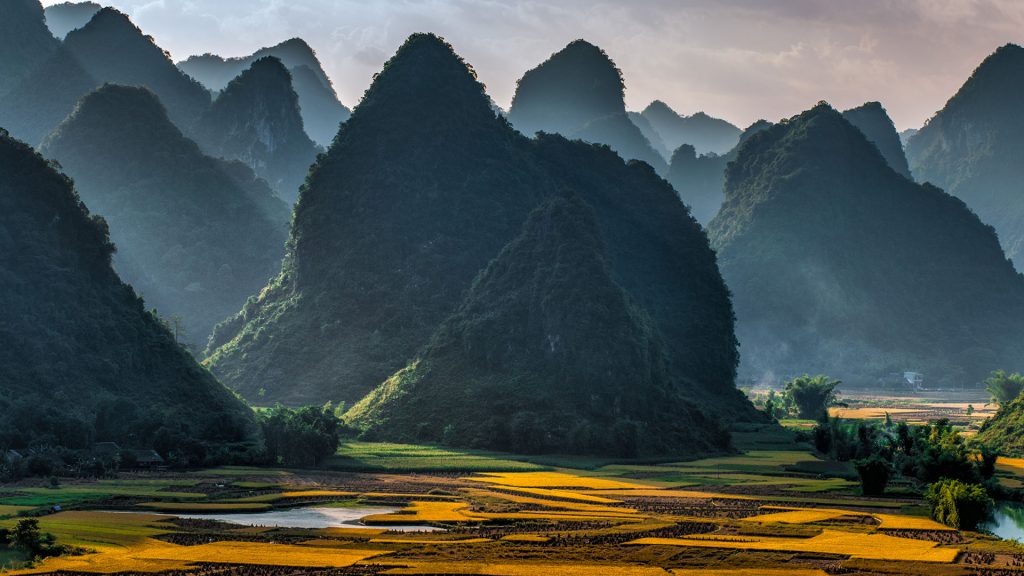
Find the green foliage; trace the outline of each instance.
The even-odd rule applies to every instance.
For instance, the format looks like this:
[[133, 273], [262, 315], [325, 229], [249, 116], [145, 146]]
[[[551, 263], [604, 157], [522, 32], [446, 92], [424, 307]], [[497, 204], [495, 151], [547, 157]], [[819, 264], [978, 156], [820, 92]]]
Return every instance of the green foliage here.
[[19, 549], [28, 557], [33, 559], [59, 555], [64, 551], [64, 547], [57, 545], [55, 537], [49, 533], [41, 533], [38, 520], [34, 518], [27, 518], [18, 521], [14, 529], [9, 532], [9, 544]]
[[277, 58], [265, 57], [254, 62], [251, 67], [229, 83], [199, 120], [194, 131], [197, 142], [212, 156], [241, 161], [273, 186], [279, 196], [293, 203], [318, 152], [316, 146], [304, 131], [298, 98], [293, 88], [291, 74]]
[[[45, 445], [84, 448], [95, 440], [120, 442], [125, 447], [149, 448], [164, 429], [207, 447], [209, 454], [225, 460], [240, 457], [250, 448], [255, 431], [250, 411], [173, 342], [172, 336], [148, 313], [130, 287], [123, 284], [111, 268], [112, 247], [104, 220], [90, 215], [75, 193], [70, 182], [30, 148], [0, 131], [0, 236], [0, 288], [5, 304], [0, 310], [0, 434], [0, 446], [22, 450]], [[37, 465], [44, 476], [54, 472], [41, 456]]]
[[109, 222], [111, 236], [119, 249], [113, 260], [118, 271], [146, 300], [147, 304], [173, 322], [176, 316], [182, 320], [171, 332], [198, 351], [204, 348], [216, 322], [231, 315], [278, 270], [287, 234], [288, 207], [246, 168], [203, 155], [196, 144], [187, 138], [171, 123], [158, 99], [145, 89], [108, 85], [84, 97], [76, 111], [45, 140], [40, 150], [46, 156], [57, 160], [74, 181], [85, 203]]
[[937, 521], [954, 528], [964, 530], [975, 530], [980, 524], [991, 516], [994, 503], [981, 485], [966, 483], [953, 479], [942, 479], [928, 486], [925, 497], [931, 509], [931, 517]]
[[673, 389], [662, 342], [656, 337], [649, 320], [613, 281], [594, 213], [579, 197], [549, 202], [532, 214], [518, 237], [478, 276], [462, 305], [442, 324], [418, 359], [352, 408], [345, 418], [365, 431], [366, 437], [402, 441], [438, 441], [468, 447], [531, 453], [613, 454], [620, 457], [722, 450], [728, 448], [728, 434], [691, 404], [682, 400]]
[[956, 94], [908, 142], [907, 155], [916, 179], [932, 182], [961, 199], [986, 223], [994, 227], [1008, 256], [1021, 268], [1020, 258], [1024, 237], [1024, 206], [1019, 202], [1020, 184], [1024, 174], [1021, 159], [1024, 155], [1024, 141], [1019, 137], [1024, 130], [1024, 117], [1019, 112], [1024, 105], [1024, 48], [1013, 43], [999, 48], [978, 66]]
[[1008, 374], [1002, 370], [998, 370], [991, 373], [991, 375], [985, 380], [986, 390], [989, 394], [993, 403], [1001, 405], [1011, 402], [1021, 395], [1024, 390], [1024, 377], [1019, 373]]
[[269, 410], [260, 412], [258, 418], [266, 444], [266, 458], [274, 465], [281, 465], [290, 467], [309, 466], [317, 466], [336, 452], [345, 429], [344, 425], [336, 415], [333, 406], [329, 403], [321, 407], [309, 406], [295, 410], [278, 405]]
[[268, 56], [276, 57], [290, 70], [293, 85], [298, 97], [305, 130], [314, 141], [323, 146], [328, 146], [337, 133], [339, 125], [350, 117], [351, 111], [341, 104], [313, 49], [301, 39], [294, 38], [268, 48], [263, 48], [248, 56], [239, 58], [224, 58], [211, 54], [192, 56], [177, 64], [185, 73], [198, 80], [213, 92], [224, 90], [230, 81], [250, 67], [255, 61]]
[[[448, 374], [452, 381], [492, 390], [488, 403], [511, 397], [488, 424], [486, 406], [458, 418], [454, 409], [471, 412], [469, 403], [440, 397], [405, 427], [373, 427], [408, 439], [441, 441], [450, 422], [461, 445], [488, 442], [495, 445], [555, 446], [572, 437], [577, 445], [605, 445], [613, 421], [590, 427], [588, 419], [547, 418], [551, 408], [516, 405], [527, 393], [511, 393], [519, 383], [501, 368], [503, 341], [515, 344], [507, 355], [519, 362], [530, 333], [529, 349], [544, 348], [549, 338], [579, 334], [565, 313], [597, 293], [593, 308], [616, 302], [610, 324], [630, 328], [626, 333], [591, 333], [567, 373], [596, 374], [597, 389], [612, 379], [596, 369], [611, 364], [596, 353], [619, 343], [638, 354], [627, 362], [646, 371], [620, 377], [622, 388], [634, 380], [649, 381], [647, 368], [659, 365], [643, 343], [660, 341], [663, 359], [670, 367], [669, 395], [696, 401], [710, 410], [743, 420], [760, 418], [733, 386], [737, 353], [729, 298], [708, 242], [668, 184], [642, 163], [624, 163], [612, 150], [548, 135], [529, 141], [495, 115], [474, 73], [441, 38], [414, 34], [387, 63], [327, 153], [318, 159], [296, 206], [292, 234], [281, 273], [216, 333], [208, 362], [215, 374], [249, 398], [264, 390], [264, 400], [297, 403], [332, 400], [355, 402], [391, 376], [390, 386], [403, 389], [429, 374]], [[592, 209], [608, 270], [576, 269], [573, 261], [542, 263], [560, 275], [546, 283], [518, 271], [502, 277], [502, 288], [521, 296], [522, 307], [480, 300], [474, 307], [537, 312], [534, 320], [510, 319], [520, 332], [508, 330], [475, 313], [449, 325], [483, 335], [478, 344], [465, 339], [466, 354], [444, 351], [444, 364], [414, 361], [465, 301], [476, 277], [521, 231], [532, 209], [571, 190]], [[556, 367], [542, 354], [530, 360], [523, 380], [531, 385], [554, 378]], [[559, 441], [510, 425], [518, 412], [524, 422], [534, 413]], [[554, 284], [577, 290], [557, 295], [558, 307], [542, 307], [544, 290]], [[573, 381], [557, 390], [580, 391], [587, 382]], [[582, 411], [591, 409], [588, 394], [574, 399]], [[540, 320], [547, 319], [566, 334], [546, 330]], [[475, 367], [459, 357], [480, 360]], [[697, 426], [686, 437], [705, 432]]]
[[877, 455], [874, 455], [868, 459], [855, 462], [856, 469], [861, 481], [862, 493], [868, 496], [879, 496], [883, 494], [888, 483], [891, 472], [891, 466], [889, 462]]
[[930, 386], [955, 385], [980, 381], [995, 362], [1012, 366], [1024, 356], [1024, 343], [1019, 328], [1024, 320], [1024, 280], [1008, 262], [992, 229], [980, 221], [961, 201], [928, 184], [917, 184], [896, 173], [866, 136], [825, 103], [753, 135], [741, 146], [736, 160], [727, 166], [725, 204], [708, 228], [725, 279], [732, 291], [743, 355], [742, 376], [826, 372], [851, 384], [873, 384], [895, 372], [926, 370]]
[[813, 376], [805, 375], [791, 380], [785, 384], [784, 393], [790, 398], [797, 409], [797, 414], [800, 418], [820, 420], [827, 415], [827, 410], [837, 402], [836, 388], [842, 383], [838, 380], [834, 380], [824, 375]]

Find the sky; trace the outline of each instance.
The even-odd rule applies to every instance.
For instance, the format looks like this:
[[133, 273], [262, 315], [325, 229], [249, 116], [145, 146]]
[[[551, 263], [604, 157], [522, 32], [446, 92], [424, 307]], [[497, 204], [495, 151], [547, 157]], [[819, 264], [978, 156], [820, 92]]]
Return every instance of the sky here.
[[[874, 99], [883, 103], [900, 130], [920, 126], [945, 103], [985, 57], [1005, 42], [1024, 43], [1024, 1], [1014, 0], [524, 0], [96, 0], [125, 12], [177, 60], [207, 52], [238, 57], [293, 37], [302, 37], [316, 50], [343, 103], [353, 107], [387, 59], [411, 32], [433, 32], [445, 37], [474, 68], [496, 102], [507, 109], [520, 76], [574, 39], [582, 38], [602, 47], [625, 74], [627, 108], [637, 111], [659, 98], [684, 115], [702, 111], [744, 127], [761, 117], [773, 121], [799, 113], [823, 99], [842, 110]], [[64, 0], [43, 0], [46, 5]]]

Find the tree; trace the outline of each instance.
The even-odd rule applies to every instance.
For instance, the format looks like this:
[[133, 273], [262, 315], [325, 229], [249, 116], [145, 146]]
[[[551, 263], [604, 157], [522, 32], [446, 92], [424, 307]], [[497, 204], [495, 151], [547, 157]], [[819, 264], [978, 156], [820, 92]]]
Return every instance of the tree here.
[[994, 503], [983, 487], [977, 484], [971, 484], [952, 479], [944, 479], [930, 485], [926, 491], [925, 497], [931, 509], [931, 515], [933, 519], [953, 528], [964, 530], [975, 530], [979, 524], [990, 517]]
[[1024, 389], [1024, 377], [1019, 373], [1008, 374], [1002, 370], [998, 370], [991, 373], [990, 377], [985, 380], [986, 390], [990, 395], [993, 403], [1001, 405], [1011, 402], [1019, 396]]
[[266, 444], [267, 457], [272, 463], [287, 466], [316, 466], [325, 458], [334, 454], [346, 428], [335, 413], [330, 402], [321, 407], [309, 406], [294, 410], [278, 405], [260, 415], [259, 421], [264, 433]]
[[883, 494], [888, 483], [891, 472], [891, 468], [889, 462], [877, 455], [874, 455], [869, 458], [856, 462], [855, 466], [860, 477], [863, 494], [869, 496], [879, 496]]
[[799, 417], [805, 419], [821, 420], [826, 415], [828, 407], [836, 404], [837, 400], [836, 388], [842, 383], [838, 380], [834, 380], [824, 375], [813, 376], [805, 375], [793, 379], [785, 384], [785, 393], [797, 408]]

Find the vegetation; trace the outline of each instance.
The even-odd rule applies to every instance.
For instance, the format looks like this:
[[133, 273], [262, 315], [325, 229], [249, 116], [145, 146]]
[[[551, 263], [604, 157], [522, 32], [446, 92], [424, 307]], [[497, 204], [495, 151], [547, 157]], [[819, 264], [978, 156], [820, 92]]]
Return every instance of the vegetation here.
[[856, 462], [856, 468], [861, 482], [862, 494], [870, 496], [879, 496], [883, 494], [888, 483], [891, 473], [890, 463], [883, 458], [877, 455], [872, 455], [870, 458]]
[[273, 186], [281, 198], [293, 203], [319, 150], [304, 130], [298, 97], [293, 88], [291, 72], [276, 58], [269, 56], [255, 61], [250, 68], [229, 83], [202, 117], [194, 130], [197, 142], [212, 156], [241, 161]]
[[345, 428], [341, 421], [335, 414], [334, 407], [329, 404], [319, 408], [310, 406], [295, 410], [283, 407], [279, 405], [269, 410], [260, 412], [258, 418], [266, 444], [266, 456], [271, 465], [281, 465], [289, 467], [316, 466], [320, 464], [328, 457], [334, 455], [337, 450]]
[[823, 375], [812, 376], [805, 375], [789, 381], [785, 384], [784, 393], [796, 408], [798, 418], [820, 420], [827, 417], [827, 409], [837, 403], [837, 397], [836, 388], [842, 383]]
[[994, 227], [1006, 253], [1022, 269], [1019, 257], [1024, 238], [1024, 208], [1019, 201], [1020, 182], [1024, 175], [1021, 169], [1024, 150], [1020, 136], [1024, 129], [1024, 117], [1018, 112], [1024, 104], [1024, 93], [1021, 89], [1024, 66], [1024, 47], [1008, 43], [998, 49], [981, 63], [957, 92], [908, 142], [907, 153], [912, 171], [918, 180], [932, 182], [964, 201], [986, 223]]
[[1019, 397], [1024, 389], [1024, 377], [1019, 373], [1008, 374], [1002, 370], [995, 371], [985, 380], [986, 390], [991, 397], [992, 402], [1001, 406], [1011, 402]]
[[0, 5], [0, 52], [3, 56], [0, 60], [0, 97], [14, 88], [22, 80], [57, 51], [59, 44], [46, 27], [43, 9], [37, 0], [7, 0]]
[[[760, 418], [732, 384], [737, 355], [728, 298], [706, 239], [669, 186], [642, 163], [625, 164], [610, 150], [552, 136], [527, 140], [494, 113], [474, 74], [446, 43], [430, 35], [413, 35], [383, 69], [328, 153], [314, 166], [297, 207], [283, 272], [214, 334], [208, 362], [215, 374], [249, 398], [292, 403], [358, 400], [392, 375], [411, 376], [415, 371], [405, 369], [464, 300], [476, 276], [519, 234], [531, 210], [571, 189], [592, 209], [613, 282], [633, 300], [630, 307], [648, 317], [642, 332], [661, 342], [666, 361], [672, 366], [674, 396], [697, 399], [708, 409], [742, 419]], [[445, 440], [447, 423], [453, 424], [447, 439], [472, 446], [450, 416], [425, 414], [422, 435], [414, 422], [407, 438]], [[524, 441], [533, 447], [546, 444], [544, 413], [519, 407], [501, 417], [522, 411], [514, 428], [540, 437]], [[526, 292], [528, 276], [508, 277], [508, 289]], [[599, 354], [582, 349], [577, 357], [605, 365]], [[569, 283], [573, 274], [588, 275], [590, 270], [558, 269]], [[499, 371], [485, 363], [464, 376], [481, 379], [480, 369]], [[493, 385], [505, 390], [515, 382], [495, 376]], [[468, 424], [475, 428], [486, 414], [476, 409]], [[604, 346], [594, 334], [586, 343]], [[634, 429], [623, 417], [622, 432]], [[562, 311], [544, 312], [557, 320]], [[385, 173], [388, 187], [378, 185]]]
[[608, 145], [625, 159], [638, 159], [646, 162], [662, 175], [668, 170], [665, 158], [655, 150], [641, 131], [630, 119], [625, 110], [624, 95], [625, 88], [620, 70], [602, 49], [583, 40], [575, 40], [541, 64], [525, 73], [518, 83], [507, 118], [520, 132], [531, 137], [538, 132], [557, 133], [565, 136]]
[[75, 179], [79, 193], [91, 209], [104, 216], [119, 249], [113, 261], [121, 275], [166, 319], [180, 318], [180, 325], [172, 327], [177, 340], [201, 350], [217, 322], [233, 313], [274, 274], [283, 256], [288, 208], [246, 169], [206, 156], [170, 122], [157, 97], [144, 89], [108, 85], [88, 95], [66, 121], [46, 139], [41, 148], [43, 154], [60, 162], [64, 171]]
[[0, 132], [0, 231], [0, 288], [6, 303], [0, 310], [0, 371], [5, 375], [0, 386], [0, 446], [22, 450], [39, 447], [85, 448], [95, 441], [114, 441], [131, 448], [155, 447], [173, 462], [187, 454], [190, 461], [225, 461], [247, 457], [256, 434], [250, 410], [229, 393], [179, 347], [128, 286], [124, 285], [111, 268], [112, 247], [104, 220], [89, 215], [68, 180], [29, 147]]
[[930, 386], [981, 382], [994, 362], [1012, 366], [1021, 359], [1024, 345], [1017, 327], [1024, 318], [1024, 280], [1005, 258], [994, 233], [958, 200], [931, 186], [914, 184], [890, 168], [875, 145], [824, 102], [809, 111], [755, 134], [740, 147], [737, 159], [727, 168], [725, 204], [708, 228], [724, 276], [733, 294], [743, 355], [741, 377], [826, 371], [850, 384], [878, 385], [894, 374], [926, 366]]
[[955, 479], [942, 479], [928, 486], [925, 497], [931, 509], [932, 518], [950, 527], [967, 530], [975, 530], [980, 524], [991, 516], [994, 503], [986, 492], [985, 488], [979, 485], [966, 483]]
[[241, 74], [256, 61], [268, 56], [275, 57], [285, 65], [291, 74], [294, 88], [298, 96], [304, 127], [310, 138], [325, 148], [332, 142], [340, 124], [350, 117], [351, 111], [340, 103], [330, 80], [324, 71], [313, 49], [301, 39], [294, 38], [268, 48], [263, 48], [248, 56], [239, 58], [225, 58], [211, 54], [190, 57], [178, 63], [178, 67], [212, 91], [217, 92], [225, 89], [231, 80]]
[[441, 442], [457, 446], [527, 453], [582, 453], [634, 457], [641, 454], [664, 454], [714, 451], [728, 449], [728, 434], [691, 404], [681, 401], [673, 387], [662, 342], [656, 338], [649, 321], [613, 280], [593, 211], [577, 197], [549, 202], [531, 215], [520, 236], [511, 242], [474, 282], [463, 304], [441, 325], [420, 357], [351, 409], [345, 419], [363, 430], [366, 438], [406, 442]]

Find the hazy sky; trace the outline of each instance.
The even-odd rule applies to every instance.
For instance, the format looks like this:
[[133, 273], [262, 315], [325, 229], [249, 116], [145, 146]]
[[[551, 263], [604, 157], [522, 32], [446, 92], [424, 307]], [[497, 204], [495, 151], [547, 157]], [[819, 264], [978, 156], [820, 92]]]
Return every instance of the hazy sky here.
[[472, 64], [496, 101], [507, 108], [518, 77], [575, 38], [584, 38], [604, 48], [625, 73], [627, 106], [639, 110], [653, 99], [662, 99], [684, 114], [702, 110], [744, 126], [759, 118], [774, 120], [792, 115], [823, 99], [842, 109], [870, 100], [881, 100], [900, 129], [918, 126], [940, 108], [985, 56], [1006, 42], [1024, 43], [1024, 0], [622, 0], [618, 1], [550, 0], [96, 0], [123, 10], [177, 60], [206, 51], [235, 57], [295, 36], [305, 38], [317, 51], [345, 104], [354, 105], [383, 63], [411, 32], [426, 31], [442, 34]]

